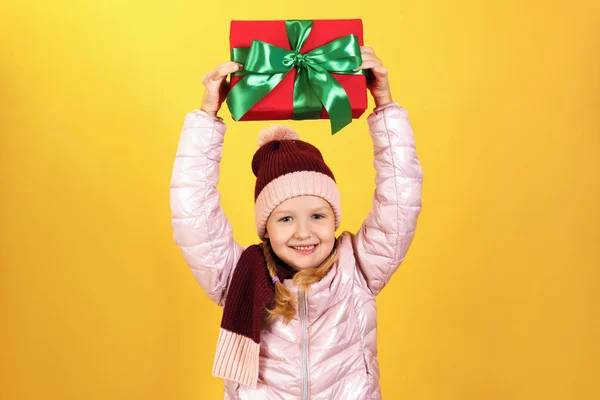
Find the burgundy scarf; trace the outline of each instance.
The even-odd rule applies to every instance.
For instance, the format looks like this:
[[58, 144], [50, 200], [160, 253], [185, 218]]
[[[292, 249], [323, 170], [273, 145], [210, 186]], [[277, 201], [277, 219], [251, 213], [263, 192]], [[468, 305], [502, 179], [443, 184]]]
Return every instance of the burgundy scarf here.
[[[224, 379], [231, 380], [250, 387], [255, 388], [258, 380], [261, 322], [264, 309], [274, 296], [274, 283], [269, 274], [263, 252], [263, 245], [249, 246], [242, 254], [235, 269], [227, 292], [213, 369], [213, 375]], [[286, 279], [292, 278], [295, 272], [273, 255], [277, 266], [278, 272], [277, 276], [282, 283]]]

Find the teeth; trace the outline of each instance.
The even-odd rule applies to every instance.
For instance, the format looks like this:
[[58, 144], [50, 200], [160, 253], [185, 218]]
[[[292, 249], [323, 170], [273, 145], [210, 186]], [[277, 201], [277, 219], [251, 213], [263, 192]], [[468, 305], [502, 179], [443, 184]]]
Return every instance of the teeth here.
[[294, 246], [295, 249], [300, 250], [310, 250], [314, 249], [315, 245], [310, 245], [312, 246]]

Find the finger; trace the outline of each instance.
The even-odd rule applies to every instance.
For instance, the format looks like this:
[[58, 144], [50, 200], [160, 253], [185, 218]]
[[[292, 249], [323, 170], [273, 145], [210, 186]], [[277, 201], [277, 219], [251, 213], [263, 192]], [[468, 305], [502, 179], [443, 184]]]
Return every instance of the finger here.
[[233, 61], [229, 61], [220, 64], [215, 67], [213, 71], [221, 70], [221, 69], [225, 68], [229, 68], [237, 65], [238, 66], [242, 67], [242, 64]]
[[202, 82], [206, 87], [213, 86], [214, 86], [215, 82], [223, 81], [225, 78], [224, 76], [220, 76], [216, 71], [210, 71], [204, 78]]
[[373, 71], [376, 76], [379, 77], [383, 78], [388, 76], [388, 69], [382, 66], [377, 66], [371, 69], [373, 70]]
[[223, 80], [226, 76], [227, 75], [223, 75], [217, 71], [216, 71], [211, 74], [210, 81], [216, 81]]
[[235, 63], [231, 62], [233, 63], [230, 63], [224, 64], [218, 67], [217, 68], [214, 72], [212, 77], [211, 80], [220, 80], [224, 78], [232, 73], [240, 70], [243, 68], [241, 64]]
[[363, 53], [374, 54], [374, 50], [370, 47], [366, 46], [362, 46], [360, 47], [361, 53]]
[[354, 69], [354, 71], [368, 69], [372, 69], [373, 67], [382, 66], [382, 64], [380, 60], [370, 60], [365, 62], [364, 62], [358, 67]]
[[382, 63], [380, 59], [374, 55], [368, 54], [366, 54], [362, 56], [362, 59], [363, 63], [367, 61], [375, 61], [381, 63]]
[[204, 76], [202, 80], [203, 85], [207, 86], [213, 76], [214, 72], [215, 71], [211, 71]]
[[202, 81], [204, 85], [208, 84], [212, 81], [216, 81], [224, 79], [228, 75], [233, 72], [243, 69], [243, 67], [241, 64], [233, 62], [224, 62], [226, 63], [219, 64], [214, 70], [210, 72], [205, 75]]

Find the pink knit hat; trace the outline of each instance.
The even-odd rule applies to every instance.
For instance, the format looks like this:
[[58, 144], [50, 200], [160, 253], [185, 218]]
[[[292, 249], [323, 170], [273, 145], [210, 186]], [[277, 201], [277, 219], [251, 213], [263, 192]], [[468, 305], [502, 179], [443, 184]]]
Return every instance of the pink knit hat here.
[[299, 140], [298, 134], [291, 128], [280, 125], [274, 125], [262, 130], [259, 134], [258, 144], [259, 148], [253, 157], [252, 164], [253, 173], [257, 178], [255, 189], [255, 219], [258, 236], [263, 240], [268, 218], [276, 207], [285, 200], [298, 196], [309, 195], [320, 197], [329, 203], [335, 215], [335, 228], [338, 229], [341, 219], [340, 194], [333, 174], [325, 162], [319, 150], [309, 143]]

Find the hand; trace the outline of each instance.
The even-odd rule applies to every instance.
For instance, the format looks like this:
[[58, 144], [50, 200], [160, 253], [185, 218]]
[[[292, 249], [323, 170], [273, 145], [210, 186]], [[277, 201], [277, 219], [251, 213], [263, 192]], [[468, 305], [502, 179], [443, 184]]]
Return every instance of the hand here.
[[371, 69], [372, 74], [367, 75], [367, 86], [375, 102], [376, 107], [378, 107], [393, 102], [388, 77], [388, 70], [383, 66], [382, 62], [375, 54], [372, 48], [364, 46], [361, 47], [362, 64], [354, 70], [358, 70]]
[[233, 62], [225, 62], [216, 67], [214, 70], [206, 74], [203, 79], [202, 82], [205, 87], [201, 108], [201, 110], [211, 115], [216, 116], [222, 104], [225, 100], [230, 90], [230, 86], [226, 79], [227, 76], [232, 73], [243, 69], [243, 65]]

